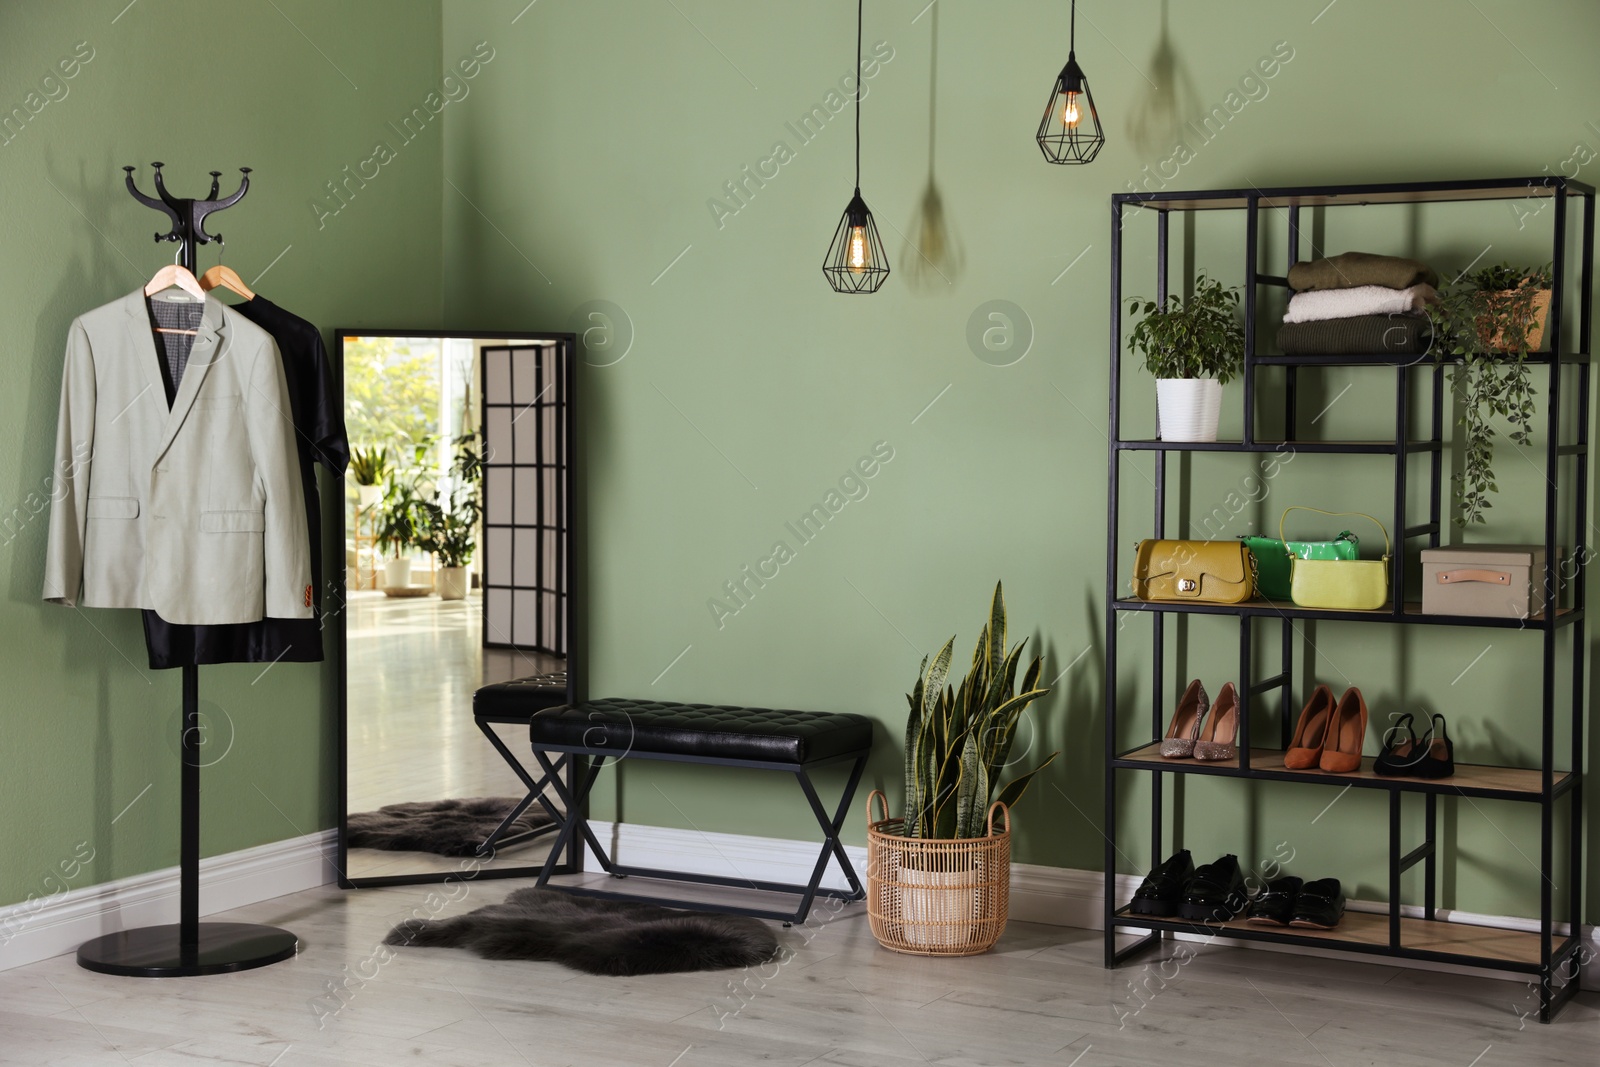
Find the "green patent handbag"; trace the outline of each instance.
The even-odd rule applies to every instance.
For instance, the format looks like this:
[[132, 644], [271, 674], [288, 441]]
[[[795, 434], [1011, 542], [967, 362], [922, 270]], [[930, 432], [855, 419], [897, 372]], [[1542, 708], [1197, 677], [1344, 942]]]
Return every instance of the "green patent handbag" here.
[[1242, 535], [1240, 539], [1256, 559], [1259, 595], [1272, 600], [1289, 600], [1291, 596], [1290, 579], [1290, 554], [1300, 559], [1325, 560], [1359, 560], [1359, 540], [1353, 533], [1344, 529], [1335, 539], [1328, 541], [1286, 541], [1258, 536]]

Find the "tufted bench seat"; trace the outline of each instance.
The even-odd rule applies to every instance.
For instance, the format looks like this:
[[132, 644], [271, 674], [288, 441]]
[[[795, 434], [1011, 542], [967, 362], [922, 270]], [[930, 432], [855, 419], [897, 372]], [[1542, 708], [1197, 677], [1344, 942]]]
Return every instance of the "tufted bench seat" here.
[[[693, 882], [799, 895], [793, 911], [766, 907], [733, 907], [651, 897], [656, 902], [683, 908], [729, 912], [803, 923], [817, 895], [857, 901], [865, 896], [861, 884], [838, 838], [872, 745], [873, 721], [861, 715], [720, 706], [625, 699], [603, 699], [534, 711], [529, 721], [531, 747], [567, 812], [537, 884], [546, 884], [564, 847], [580, 835], [607, 874]], [[823, 833], [821, 849], [808, 884], [802, 885], [624, 866], [611, 860], [589, 827], [585, 801], [606, 761], [641, 759], [785, 772], [795, 776]], [[840, 804], [830, 816], [809, 777], [813, 769], [843, 762], [852, 764]], [[552, 752], [589, 761], [570, 791], [549, 757]], [[831, 859], [836, 859], [852, 889], [837, 890], [819, 887]], [[637, 899], [641, 896], [577, 886], [555, 886], [572, 893], [621, 899]]]

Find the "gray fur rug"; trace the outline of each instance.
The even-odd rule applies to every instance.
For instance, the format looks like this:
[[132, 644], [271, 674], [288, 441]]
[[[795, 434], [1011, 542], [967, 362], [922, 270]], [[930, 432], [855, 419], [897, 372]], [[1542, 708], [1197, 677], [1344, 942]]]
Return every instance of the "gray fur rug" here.
[[[521, 799], [512, 797], [481, 797], [392, 804], [375, 811], [350, 814], [347, 818], [347, 845], [352, 848], [426, 852], [451, 857], [473, 857], [478, 847]], [[551, 825], [551, 820], [540, 804], [534, 803], [506, 832], [506, 836]]]
[[778, 953], [778, 940], [768, 925], [751, 917], [672, 910], [649, 903], [600, 899], [567, 894], [558, 890], [533, 887], [516, 890], [503, 902], [443, 920], [410, 919], [394, 928], [383, 941], [387, 945], [467, 948], [486, 958], [552, 961], [595, 975], [624, 976], [748, 967], [769, 961]]

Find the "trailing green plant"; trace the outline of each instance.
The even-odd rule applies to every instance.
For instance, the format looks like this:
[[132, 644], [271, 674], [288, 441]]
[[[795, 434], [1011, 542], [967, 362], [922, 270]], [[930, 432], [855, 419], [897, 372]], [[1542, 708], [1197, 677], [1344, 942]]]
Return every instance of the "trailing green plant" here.
[[351, 451], [348, 467], [349, 475], [358, 486], [379, 486], [391, 470], [391, 464], [387, 447], [380, 445], [371, 445], [364, 448], [358, 446]]
[[1461, 412], [1458, 422], [1463, 429], [1463, 462], [1451, 481], [1460, 510], [1454, 521], [1458, 526], [1487, 522], [1483, 513], [1492, 506], [1489, 496], [1498, 491], [1493, 469], [1496, 417], [1509, 423], [1508, 440], [1521, 447], [1530, 444], [1535, 392], [1526, 360], [1537, 324], [1539, 295], [1551, 287], [1551, 267], [1517, 267], [1504, 263], [1479, 269], [1463, 283], [1440, 292], [1438, 302], [1428, 307], [1435, 359], [1457, 361], [1450, 375], [1452, 395]]
[[418, 530], [415, 544], [417, 548], [436, 555], [444, 568], [469, 565], [475, 553], [477, 529], [481, 513], [481, 483], [482, 459], [477, 449], [477, 434], [468, 434], [454, 440], [455, 452], [451, 470], [455, 480], [448, 493], [439, 493], [434, 500], [420, 500], [417, 505]]
[[1143, 355], [1146, 369], [1159, 379], [1215, 378], [1222, 385], [1243, 372], [1244, 334], [1239, 309], [1239, 287], [1223, 287], [1219, 282], [1202, 274], [1196, 278], [1193, 293], [1186, 301], [1175, 293], [1163, 305], [1146, 298], [1130, 298], [1130, 311], [1141, 317], [1127, 336], [1131, 350]]
[[950, 638], [930, 661], [924, 657], [915, 686], [910, 694], [905, 749], [905, 837], [936, 839], [984, 837], [986, 811], [995, 798], [1012, 806], [1023, 794], [1032, 778], [1057, 756], [1054, 752], [1042, 764], [1001, 786], [1020, 718], [1029, 705], [1050, 690], [1038, 685], [1043, 657], [1036, 657], [1023, 674], [1020, 693], [1016, 691], [1017, 672], [1025, 640], [1006, 650], [1006, 615], [1001, 584], [996, 584], [988, 621], [979, 635], [971, 669], [958, 688], [947, 685], [955, 637]]

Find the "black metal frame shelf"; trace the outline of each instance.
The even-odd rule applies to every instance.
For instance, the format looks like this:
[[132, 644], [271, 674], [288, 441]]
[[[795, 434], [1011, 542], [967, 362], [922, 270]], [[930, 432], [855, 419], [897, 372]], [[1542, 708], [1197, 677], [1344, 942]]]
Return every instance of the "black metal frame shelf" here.
[[[1171, 935], [1193, 933], [1513, 971], [1537, 976], [1541, 1021], [1548, 1021], [1580, 988], [1575, 956], [1581, 927], [1584, 718], [1587, 650], [1584, 576], [1587, 538], [1595, 189], [1564, 177], [1538, 177], [1265, 189], [1120, 193], [1111, 198], [1109, 489], [1106, 574], [1105, 873], [1105, 965], [1111, 968]], [[1257, 354], [1257, 288], [1287, 286], [1287, 277], [1260, 272], [1262, 210], [1282, 211], [1287, 217], [1287, 262], [1300, 261], [1303, 208], [1511, 200], [1546, 200], [1552, 232], [1552, 291], [1545, 337], [1550, 351], [1529, 354], [1525, 363], [1541, 369], [1539, 449], [1544, 455], [1544, 571], [1532, 579], [1545, 604], [1565, 605], [1527, 618], [1427, 615], [1406, 600], [1409, 546], [1440, 546], [1447, 522], [1445, 369], [1461, 360], [1421, 355]], [[1334, 932], [1283, 931], [1239, 922], [1211, 925], [1133, 915], [1120, 906], [1118, 879], [1118, 772], [1135, 772], [1150, 786], [1150, 864], [1161, 862], [1167, 813], [1162, 794], [1169, 774], [1385, 790], [1388, 795], [1388, 913], [1351, 912]], [[1323, 610], [1261, 600], [1234, 605], [1140, 600], [1129, 595], [1121, 565], [1137, 537], [1168, 534], [1168, 456], [1195, 453], [1267, 454], [1288, 450], [1335, 455], [1381, 455], [1392, 460], [1390, 604], [1376, 611]], [[1540, 715], [1539, 764], [1523, 768], [1459, 765], [1454, 779], [1381, 778], [1365, 768], [1348, 776], [1289, 770], [1281, 762], [1299, 706], [1292, 696], [1298, 623], [1306, 620], [1527, 630], [1540, 644], [1537, 693], [1520, 712]], [[1156, 301], [1167, 301], [1170, 221], [1174, 212], [1236, 210], [1244, 214], [1244, 355], [1241, 439], [1200, 443], [1123, 438], [1123, 239], [1128, 213], [1151, 208], [1156, 232]], [[1142, 697], [1153, 740], [1164, 733], [1168, 616], [1230, 617], [1238, 627], [1241, 758], [1219, 764], [1160, 760], [1154, 740], [1128, 748], [1119, 746], [1118, 636], [1135, 611], [1149, 618], [1151, 698]], [[1452, 923], [1437, 915], [1439, 798], [1455, 796], [1536, 804], [1540, 812], [1540, 869], [1552, 871], [1561, 852], [1570, 872], [1559, 917], [1556, 890], [1548, 876], [1539, 887], [1537, 931], [1514, 931]], [[1394, 373], [1394, 435], [1383, 441], [1297, 441], [1299, 375], [1323, 368], [1379, 367]], [[1148, 456], [1139, 467], [1154, 489], [1153, 525], [1130, 537], [1121, 529], [1122, 459], [1134, 453]], [[1257, 433], [1256, 369], [1275, 367], [1284, 392], [1282, 424], [1274, 434]], [[1562, 696], [1573, 769], [1556, 769], [1558, 651], [1568, 641], [1570, 700]], [[1278, 749], [1251, 748], [1252, 707], [1274, 692], [1280, 703]], [[1277, 622], [1280, 648], [1270, 678], [1256, 679], [1257, 626]], [[1407, 850], [1402, 843], [1402, 811], [1410, 794], [1424, 805], [1423, 842]], [[1414, 457], [1425, 467], [1426, 515], [1407, 522]], [[1424, 868], [1421, 908], [1404, 905], [1402, 874], [1417, 864]], [[1562, 842], [1557, 840], [1556, 804], [1571, 806]], [[1131, 931], [1144, 931], [1132, 944], [1118, 944]], [[1569, 551], [1570, 572], [1559, 555]]]

